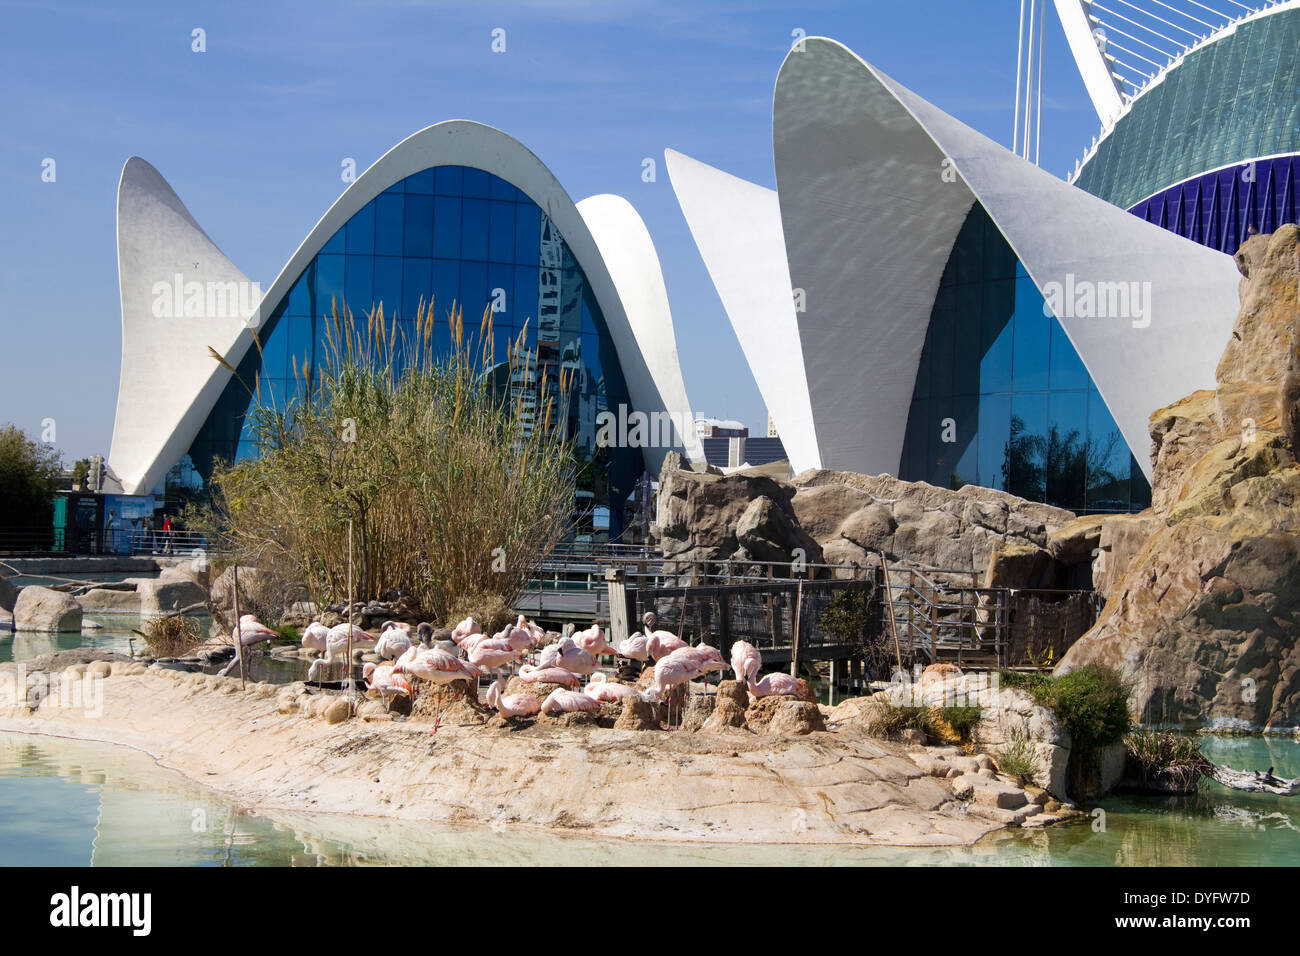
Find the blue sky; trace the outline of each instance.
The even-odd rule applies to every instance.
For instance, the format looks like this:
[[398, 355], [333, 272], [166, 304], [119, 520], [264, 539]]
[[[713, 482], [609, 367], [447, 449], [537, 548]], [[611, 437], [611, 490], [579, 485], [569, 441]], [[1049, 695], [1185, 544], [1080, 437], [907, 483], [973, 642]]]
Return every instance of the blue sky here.
[[[783, 2], [751, 0], [514, 0], [510, 2], [311, 2], [0, 2], [0, 290], [0, 424], [11, 421], [36, 436], [44, 419], [53, 418], [65, 460], [109, 451], [118, 381], [121, 344], [115, 237], [115, 190], [124, 160], [137, 154], [159, 168], [207, 232], [237, 266], [266, 289], [312, 226], [341, 192], [340, 162], [352, 156], [359, 172], [410, 133], [447, 118], [471, 119], [501, 128], [537, 153], [576, 201], [604, 191], [625, 195], [645, 220], [662, 260], [688, 393], [696, 413], [737, 419], [763, 429], [766, 411], [674, 196], [661, 158], [665, 146], [772, 187], [771, 93], [794, 29], [834, 37], [946, 111], [1005, 145], [1011, 136], [1019, 4], [1014, 0], [866, 0]], [[1071, 168], [1098, 126], [1054, 14], [1048, 14], [1042, 165], [1059, 176]], [[191, 30], [206, 30], [206, 53], [191, 51]], [[494, 28], [506, 30], [506, 53], [490, 50]], [[640, 178], [646, 156], [659, 164], [655, 183]], [[56, 160], [56, 182], [40, 179], [45, 158]]]

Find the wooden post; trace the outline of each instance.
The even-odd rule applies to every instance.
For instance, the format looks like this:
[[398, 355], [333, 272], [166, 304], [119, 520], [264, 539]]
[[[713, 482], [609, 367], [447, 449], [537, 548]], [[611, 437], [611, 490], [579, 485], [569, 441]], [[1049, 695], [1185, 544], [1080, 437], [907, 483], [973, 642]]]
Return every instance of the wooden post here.
[[828, 706], [835, 707], [835, 697], [837, 673], [836, 668], [836, 659], [831, 657], [829, 663], [830, 683], [828, 701]]
[[630, 637], [630, 614], [624, 569], [612, 567], [605, 570], [604, 575], [607, 587], [610, 624], [610, 643], [616, 646]]
[[[889, 613], [890, 626], [895, 646], [898, 671], [901, 679], [903, 672], [901, 657], [901, 650], [898, 637], [892, 595], [892, 591], [886, 559], [882, 550], [880, 556], [886, 595], [886, 603]], [[911, 611], [911, 604], [909, 600], [909, 620]], [[909, 629], [909, 638], [911, 633]]]
[[797, 584], [793, 626], [791, 666], [791, 676], [797, 676], [800, 636], [800, 619], [802, 599], [803, 581], [799, 580]]
[[236, 655], [239, 663], [241, 686], [241, 691], [245, 689], [245, 666], [242, 651], [242, 625], [240, 621], [238, 586], [238, 571], [236, 563], [232, 571], [232, 589], [234, 614], [236, 618]]
[[352, 668], [352, 651], [354, 599], [353, 580], [353, 521], [349, 518], [348, 527], [348, 620], [349, 627], [344, 672], [345, 678], [348, 682], [348, 699], [353, 700], [355, 696], [351, 680]]

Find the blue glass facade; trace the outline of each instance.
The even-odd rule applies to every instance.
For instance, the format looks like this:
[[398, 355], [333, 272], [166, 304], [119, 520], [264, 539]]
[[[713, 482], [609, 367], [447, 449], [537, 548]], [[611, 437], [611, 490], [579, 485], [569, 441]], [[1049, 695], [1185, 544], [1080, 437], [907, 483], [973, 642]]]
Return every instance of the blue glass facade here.
[[1077, 353], [1016, 256], [982, 207], [977, 204], [968, 216], [955, 243], [939, 287], [914, 388], [899, 476], [949, 488], [974, 483], [1079, 512], [1137, 511], [1150, 504], [1150, 487]]
[[1248, 21], [1194, 52], [1138, 96], [1072, 181], [1075, 185], [1182, 236], [1227, 253], [1235, 253], [1250, 226], [1267, 233], [1283, 223], [1300, 221], [1295, 190], [1296, 163], [1300, 162], [1300, 10], [1290, 9]]
[[1297, 174], [1300, 170], [1300, 156], [1289, 156], [1267, 160], [1261, 160], [1212, 172], [1167, 189], [1133, 206], [1129, 211], [1141, 218], [1199, 243], [1233, 255], [1248, 236], [1248, 226], [1269, 234], [1282, 224], [1300, 222], [1300, 198], [1297, 194]]
[[[526, 341], [541, 375], [551, 378], [551, 395], [556, 394], [560, 371], [573, 376], [567, 412], [557, 419], [577, 447], [581, 490], [594, 493], [596, 504], [611, 507], [611, 535], [618, 535], [625, 500], [643, 469], [638, 450], [596, 447], [596, 415], [630, 401], [611, 338], [588, 282], [563, 237], [545, 212], [513, 185], [480, 169], [441, 165], [415, 173], [374, 198], [330, 238], [294, 282], [285, 298], [274, 306], [261, 329], [262, 354], [251, 348], [238, 369], [238, 379], [250, 384], [257, 381], [264, 397], [280, 404], [296, 391], [295, 370], [318, 366], [325, 340], [324, 319], [345, 303], [358, 318], [382, 303], [386, 317], [395, 313], [411, 334], [419, 302], [435, 303], [434, 343], [444, 351], [451, 346], [446, 314], [454, 301], [464, 309], [466, 331], [477, 332], [483, 308], [492, 305], [496, 360], [504, 363], [507, 344], [526, 328]], [[230, 382], [188, 452], [195, 468], [206, 481], [216, 459], [235, 460], [256, 453], [246, 419], [251, 403], [247, 388], [237, 380]]]

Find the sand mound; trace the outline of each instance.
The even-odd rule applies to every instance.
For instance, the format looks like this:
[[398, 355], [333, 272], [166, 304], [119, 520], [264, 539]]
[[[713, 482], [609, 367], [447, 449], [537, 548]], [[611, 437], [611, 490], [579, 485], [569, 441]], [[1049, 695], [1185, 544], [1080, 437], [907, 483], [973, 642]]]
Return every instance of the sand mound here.
[[310, 813], [323, 811], [399, 817], [405, 826], [423, 820], [564, 829], [599, 836], [721, 842], [947, 845], [970, 843], [999, 824], [963, 813], [949, 786], [919, 769], [897, 745], [869, 739], [854, 729], [803, 736], [766, 737], [749, 734], [636, 733], [598, 726], [614, 709], [591, 715], [597, 727], [542, 719], [515, 729], [480, 723], [462, 728], [453, 715], [433, 734], [427, 724], [351, 717], [333, 725], [320, 718], [340, 698], [303, 693], [302, 684], [283, 687], [250, 683], [243, 692], [236, 680], [154, 669], [142, 674], [114, 674], [94, 683], [103, 693], [94, 713], [60, 705], [29, 710], [0, 666], [0, 731], [50, 734], [130, 745], [243, 806]]

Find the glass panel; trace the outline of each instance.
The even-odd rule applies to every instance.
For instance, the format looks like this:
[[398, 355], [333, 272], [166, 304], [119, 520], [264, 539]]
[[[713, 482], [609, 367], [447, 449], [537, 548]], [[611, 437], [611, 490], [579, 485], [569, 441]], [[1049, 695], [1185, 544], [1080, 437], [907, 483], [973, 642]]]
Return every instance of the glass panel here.
[[489, 258], [492, 262], [509, 263], [514, 262], [515, 248], [515, 204], [498, 201], [492, 201], [491, 206], [490, 219]]
[[435, 199], [434, 221], [433, 256], [440, 258], [453, 258], [461, 255], [461, 200], [458, 198], [439, 196]]
[[450, 195], [459, 197], [463, 190], [463, 168], [459, 166], [442, 166], [434, 169], [435, 181], [435, 190], [438, 195]]
[[346, 295], [348, 304], [354, 315], [359, 318], [367, 314], [373, 306], [373, 256], [345, 256], [346, 284]]
[[374, 247], [375, 205], [373, 200], [365, 206], [348, 221], [346, 228], [346, 251], [350, 254], [373, 254]]
[[331, 314], [331, 301], [336, 299], [341, 313], [345, 290], [344, 278], [345, 268], [345, 257], [341, 255], [331, 255], [321, 254], [316, 257], [316, 292], [317, 308], [324, 314]]
[[[380, 256], [374, 258], [374, 278], [373, 297], [376, 302], [383, 302], [385, 316], [390, 316], [399, 311], [403, 317], [414, 317], [415, 311], [406, 312], [403, 303], [403, 259], [396, 257]], [[411, 263], [424, 262], [426, 280], [428, 275], [428, 260], [405, 260]]]
[[430, 194], [434, 192], [434, 169], [427, 169], [408, 176], [405, 183], [405, 190], [408, 195], [413, 193], [420, 194]]
[[488, 198], [490, 191], [489, 181], [490, 176], [486, 171], [465, 167], [463, 171], [464, 178], [463, 195], [467, 197], [482, 198]]
[[1052, 389], [1087, 389], [1092, 382], [1080, 357], [1058, 321], [1051, 320], [1051, 350], [1050, 383]]
[[418, 257], [433, 257], [433, 233], [434, 201], [432, 196], [407, 194], [405, 203], [404, 255]]
[[485, 200], [466, 199], [463, 203], [460, 255], [466, 259], [487, 260], [488, 249], [490, 204]]
[[401, 315], [406, 318], [415, 318], [421, 300], [427, 306], [431, 299], [433, 287], [432, 276], [432, 260], [415, 258], [404, 260], [402, 279]]
[[538, 207], [529, 203], [516, 206], [516, 237], [515, 260], [519, 264], [535, 266], [539, 260], [539, 250], [541, 211]]
[[403, 211], [405, 203], [405, 196], [386, 193], [376, 198], [375, 203], [376, 216], [375, 229], [375, 253], [382, 255], [401, 255], [403, 251]]
[[1048, 386], [1050, 328], [1053, 321], [1043, 312], [1044, 302], [1032, 280], [1027, 277], [1020, 277], [1016, 283], [1016, 301], [1013, 350], [1014, 376], [1013, 386], [1016, 391], [1045, 390]]

